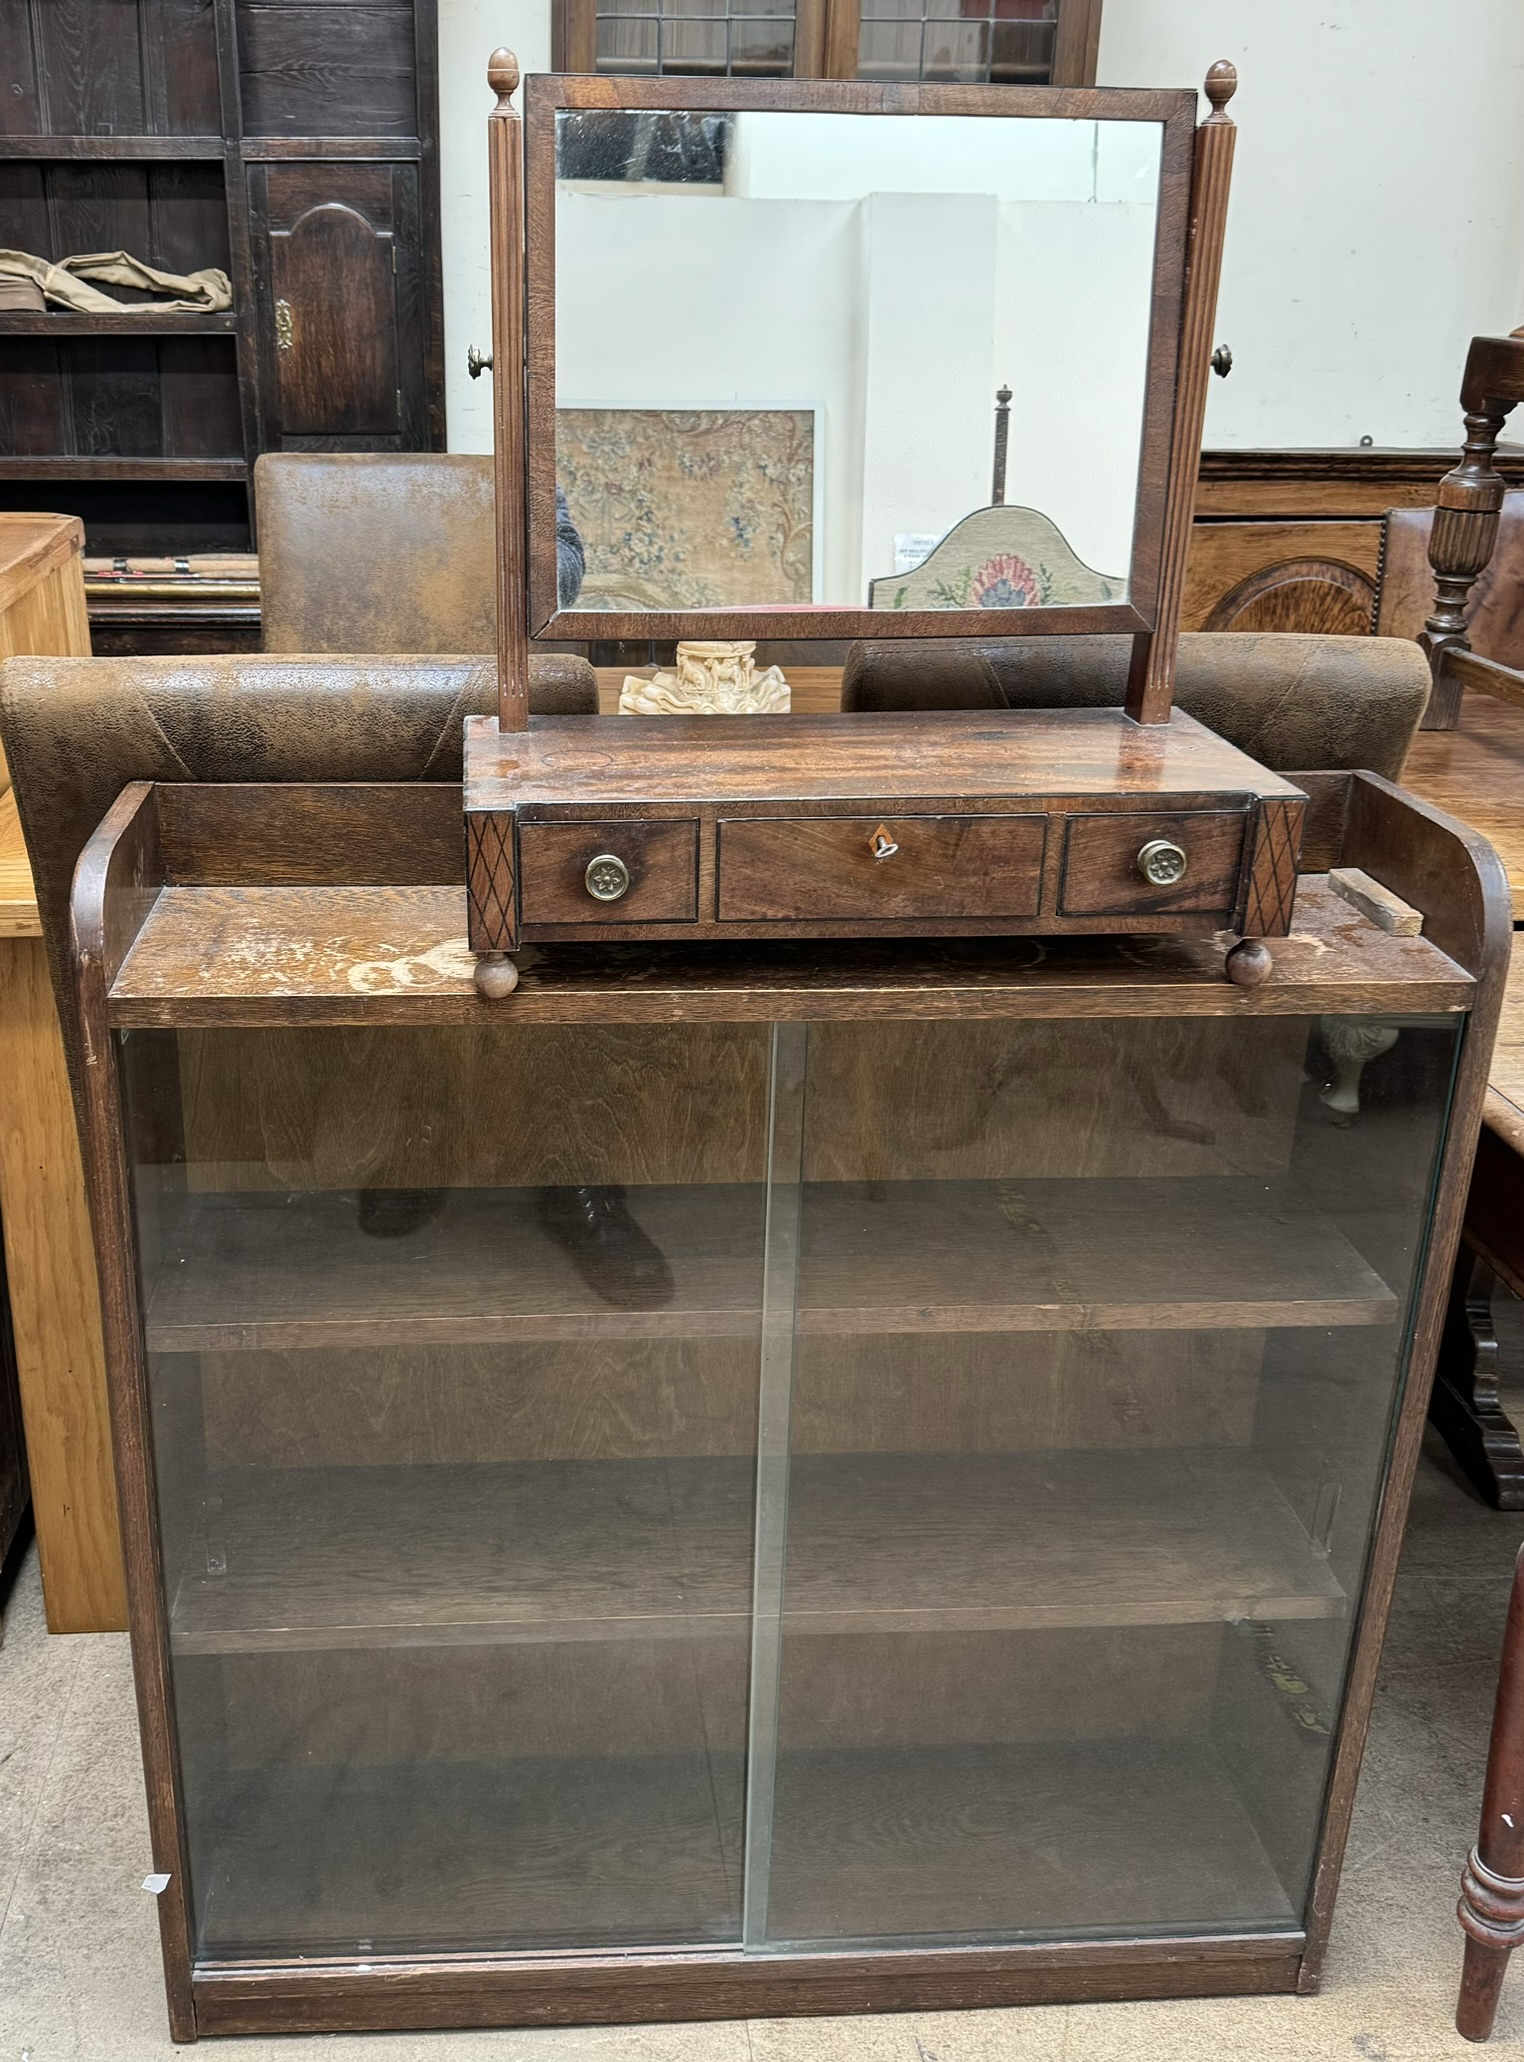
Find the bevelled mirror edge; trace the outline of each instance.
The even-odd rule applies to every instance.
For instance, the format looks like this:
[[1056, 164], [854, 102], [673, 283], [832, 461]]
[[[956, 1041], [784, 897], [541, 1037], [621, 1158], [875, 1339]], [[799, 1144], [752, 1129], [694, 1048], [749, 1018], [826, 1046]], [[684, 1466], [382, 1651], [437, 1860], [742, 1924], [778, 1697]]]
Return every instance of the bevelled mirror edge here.
[[[736, 636], [770, 639], [1148, 633], [1156, 626], [1166, 500], [1176, 465], [1174, 428], [1196, 101], [1192, 90], [975, 87], [897, 88], [835, 82], [610, 79], [537, 75], [525, 81], [527, 324], [529, 615], [533, 635], [548, 641]], [[998, 633], [991, 606], [916, 608], [832, 604], [665, 609], [559, 608], [556, 590], [556, 124], [564, 112], [587, 111], [811, 112], [839, 114], [1025, 116], [1073, 122], [1127, 121], [1155, 123], [1159, 133], [1146, 366], [1131, 551], [1123, 598], [1079, 606], [1052, 604], [999, 614]]]

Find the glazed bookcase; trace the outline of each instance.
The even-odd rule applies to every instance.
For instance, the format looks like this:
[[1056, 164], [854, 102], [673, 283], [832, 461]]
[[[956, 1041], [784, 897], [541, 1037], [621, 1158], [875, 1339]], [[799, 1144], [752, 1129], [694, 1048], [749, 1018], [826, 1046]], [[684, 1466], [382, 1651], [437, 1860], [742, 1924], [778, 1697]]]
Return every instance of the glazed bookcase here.
[[[1190, 937], [540, 948], [503, 1002], [477, 996], [465, 941], [457, 787], [129, 787], [82, 857], [73, 901], [87, 1124], [167, 1988], [174, 2034], [687, 2018], [1315, 1988], [1328, 1927], [1509, 942], [1506, 890], [1488, 847], [1371, 775], [1297, 775], [1311, 805], [1295, 925], [1252, 992], [1221, 979], [1222, 942]], [[1333, 864], [1360, 866], [1424, 913], [1422, 936], [1390, 936], [1328, 890]], [[626, 1232], [599, 1256], [567, 1239], [558, 1198], [597, 1191]], [[1382, 1031], [1343, 1116], [1326, 1101], [1349, 1026]]]

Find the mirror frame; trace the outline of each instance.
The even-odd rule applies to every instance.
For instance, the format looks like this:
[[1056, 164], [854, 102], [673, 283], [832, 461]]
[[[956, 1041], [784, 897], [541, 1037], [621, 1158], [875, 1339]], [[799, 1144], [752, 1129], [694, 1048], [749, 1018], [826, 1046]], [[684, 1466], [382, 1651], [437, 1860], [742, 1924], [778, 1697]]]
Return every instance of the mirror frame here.
[[[548, 641], [726, 639], [785, 640], [1150, 633], [1158, 626], [1176, 432], [1197, 97], [1193, 90], [870, 84], [858, 82], [547, 75], [527, 76], [524, 85], [525, 324], [528, 634]], [[1132, 554], [1126, 602], [1017, 609], [897, 610], [813, 605], [631, 612], [558, 608], [555, 545], [555, 423], [556, 117], [561, 110], [769, 111], [1147, 121], [1162, 125], [1151, 314]], [[1195, 457], [1182, 491], [1194, 490]], [[498, 376], [500, 406], [511, 384]]]

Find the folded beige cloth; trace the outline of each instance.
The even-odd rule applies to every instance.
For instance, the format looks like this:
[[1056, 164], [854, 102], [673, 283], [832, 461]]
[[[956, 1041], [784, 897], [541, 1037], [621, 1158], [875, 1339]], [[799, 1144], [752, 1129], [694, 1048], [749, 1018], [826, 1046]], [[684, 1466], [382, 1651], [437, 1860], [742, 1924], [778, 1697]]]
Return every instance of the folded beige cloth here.
[[[232, 307], [231, 283], [223, 271], [209, 268], [184, 276], [161, 271], [123, 251], [72, 255], [56, 264], [24, 252], [0, 249], [0, 279], [31, 279], [49, 303], [78, 312], [103, 313], [131, 310], [166, 312], [220, 312]], [[85, 282], [92, 279], [142, 290], [156, 289], [168, 297], [130, 303], [113, 298]]]

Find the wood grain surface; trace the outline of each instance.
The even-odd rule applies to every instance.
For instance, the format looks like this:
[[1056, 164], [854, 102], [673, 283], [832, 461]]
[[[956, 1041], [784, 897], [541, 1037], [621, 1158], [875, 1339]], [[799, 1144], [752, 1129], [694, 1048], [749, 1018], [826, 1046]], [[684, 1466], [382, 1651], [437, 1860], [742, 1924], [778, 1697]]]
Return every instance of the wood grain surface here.
[[[1220, 912], [1225, 922], [1235, 903], [1247, 821], [1245, 811], [1201, 812], [1191, 815], [1144, 813], [1071, 814], [1066, 822], [1060, 904], [1065, 914], [1093, 914], [1114, 909], [1135, 912]], [[1142, 876], [1137, 858], [1144, 845], [1159, 839], [1177, 844], [1186, 857], [1185, 874], [1176, 884], [1159, 888]]]
[[[721, 921], [857, 918], [1019, 917], [1037, 914], [1047, 828], [1044, 816], [993, 814], [970, 816], [893, 813], [809, 818], [782, 816], [721, 820], [717, 826], [717, 910]], [[539, 826], [526, 826], [523, 837], [533, 836]]]
[[41, 938], [41, 925], [31, 871], [20, 826], [14, 792], [7, 787], [0, 795], [0, 939]]
[[[796, 1323], [804, 1335], [1357, 1325], [1395, 1322], [1396, 1299], [1333, 1226], [1308, 1210], [1291, 1186], [1230, 1177], [1184, 1181], [813, 1184], [806, 1189]], [[670, 1304], [643, 1310], [621, 1308], [588, 1285], [565, 1246], [539, 1222], [536, 1191], [449, 1190], [438, 1215], [402, 1241], [365, 1236], [353, 1198], [340, 1194], [193, 1195], [164, 1211], [160, 1267], [148, 1280], [147, 1342], [157, 1352], [518, 1340], [754, 1337], [760, 1330], [764, 1194], [760, 1185], [650, 1188], [630, 1191], [630, 1214], [667, 1257], [676, 1284]]]
[[[172, 1648], [202, 1653], [427, 1643], [746, 1637], [750, 1626], [755, 1467], [741, 1458], [346, 1470], [264, 1470], [207, 1478], [202, 1527], [170, 1580]], [[1217, 1447], [1199, 1451], [797, 1457], [790, 1468], [785, 1632], [790, 1636], [1011, 1631], [1046, 1627], [1160, 1625], [1341, 1616], [1348, 1601], [1288, 1503], [1249, 1454]]]
[[[1197, 520], [1192, 532], [1180, 624], [1183, 630], [1278, 628], [1287, 611], [1296, 611], [1295, 621], [1282, 626], [1368, 634], [1374, 606], [1381, 545], [1380, 522], [1214, 522]], [[1203, 498], [1215, 490], [1203, 480], [1197, 487], [1198, 518]]]
[[1487, 695], [1472, 692], [1462, 696], [1456, 729], [1445, 731], [1420, 731], [1414, 740], [1403, 771], [1404, 784], [1421, 797], [1470, 824], [1493, 844], [1507, 869], [1515, 922], [1524, 922], [1524, 710]]
[[0, 614], [4, 613], [51, 571], [83, 553], [84, 533], [82, 520], [65, 515], [0, 512]]
[[1524, 954], [1515, 949], [1510, 963], [1502, 1011], [1489, 1074], [1489, 1088], [1484, 1121], [1515, 1151], [1524, 1157]]
[[[29, 864], [3, 756], [0, 752], [0, 1204], [45, 1607], [52, 1632], [122, 1630], [127, 1622], [112, 1468], [96, 1275], [73, 1106]], [[73, 516], [0, 514], [0, 658], [21, 653], [88, 655], [90, 646], [82, 579], [83, 526]]]
[[1115, 708], [1052, 711], [1024, 709], [690, 718], [626, 718], [610, 725], [579, 718], [539, 718], [527, 732], [499, 733], [487, 718], [467, 718], [467, 810], [571, 811], [606, 802], [646, 810], [661, 804], [883, 801], [935, 803], [952, 808], [1026, 795], [1293, 795], [1296, 789], [1180, 711], [1166, 723], [1140, 727]]
[[1306, 1937], [1293, 1926], [1278, 1924], [1213, 1938], [1196, 1931], [1139, 1928], [1126, 1942], [1082, 1938], [989, 1947], [915, 1948], [894, 1953], [828, 1951], [772, 1957], [713, 1947], [667, 1954], [611, 1951], [577, 1956], [454, 1954], [446, 1962], [405, 1953], [360, 1967], [358, 1956], [320, 1963], [271, 1955], [201, 1963], [193, 1985], [197, 2028], [204, 2035], [265, 2033], [296, 2027], [321, 2031], [712, 2021], [751, 2016], [848, 2014], [971, 2009], [1066, 2002], [1291, 1992], [1297, 1987]]
[[[607, 1338], [522, 1344], [240, 1350], [200, 1354], [199, 1398], [208, 1467], [360, 1468], [506, 1461], [634, 1459], [750, 1454], [756, 1441], [758, 1355], [754, 1339], [626, 1340]], [[1265, 1342], [1260, 1330], [1024, 1334], [1017, 1349], [1001, 1334], [835, 1335], [801, 1339], [796, 1346], [790, 1439], [796, 1452], [1020, 1451], [1050, 1447], [1126, 1448], [1249, 1442]]]
[[[696, 916], [698, 844], [697, 822], [525, 823], [518, 832], [520, 910], [525, 924], [683, 920]], [[616, 856], [627, 868], [629, 884], [615, 903], [602, 902], [592, 895], [585, 878], [591, 861], [602, 855]]]
[[112, 1466], [97, 1279], [74, 1110], [49, 972], [40, 936], [0, 939], [0, 1205], [45, 1606], [51, 1632], [122, 1630], [126, 1623], [126, 1603]]
[[[791, 714], [840, 714], [842, 665], [802, 666], [785, 660], [782, 667], [791, 690]], [[616, 716], [623, 682], [631, 676], [649, 680], [660, 668], [645, 666], [596, 667], [600, 714]]]
[[1263, 987], [1242, 991], [1222, 977], [1223, 942], [1201, 939], [995, 941], [947, 945], [780, 945], [688, 951], [656, 945], [586, 952], [569, 945], [523, 952], [520, 985], [505, 1007], [480, 1001], [472, 986], [463, 890], [446, 888], [170, 888], [160, 893], [112, 988], [109, 1017], [115, 1025], [551, 1023], [880, 1017], [1266, 1015], [1465, 1009], [1475, 988], [1471, 977], [1429, 938], [1391, 938], [1309, 876], [1301, 879], [1292, 934], [1269, 942], [1276, 970]]
[[[0, 659], [25, 654], [89, 656], [91, 647], [82, 577], [83, 523], [76, 517], [59, 515], [0, 512]], [[0, 794], [9, 789], [10, 781], [4, 753], [0, 748]]]
[[[194, 1190], [529, 1187], [545, 1183], [724, 1183], [762, 1180], [767, 1162], [767, 1023], [548, 1024], [493, 1022], [476, 1025], [187, 1030], [177, 1040], [178, 1126], [159, 1152], [186, 1155], [186, 1184]], [[801, 1162], [806, 1181], [1284, 1174], [1308, 1061], [1309, 1026], [1295, 1017], [1126, 1020], [853, 1021], [815, 1024], [809, 1033], [810, 1119]], [[1035, 1079], [1055, 1083], [1053, 1094], [1034, 1099]], [[382, 1069], [389, 1089], [383, 1104], [373, 1090]], [[495, 1121], [483, 1126], [478, 1113], [491, 1098]]]

